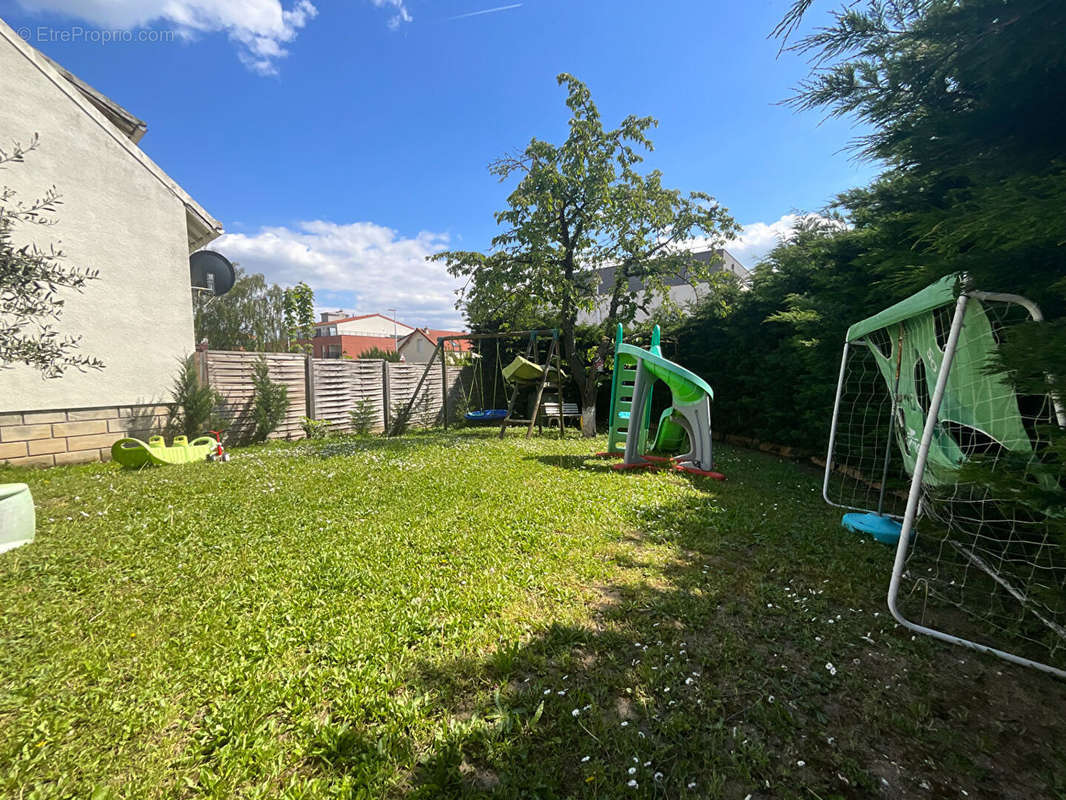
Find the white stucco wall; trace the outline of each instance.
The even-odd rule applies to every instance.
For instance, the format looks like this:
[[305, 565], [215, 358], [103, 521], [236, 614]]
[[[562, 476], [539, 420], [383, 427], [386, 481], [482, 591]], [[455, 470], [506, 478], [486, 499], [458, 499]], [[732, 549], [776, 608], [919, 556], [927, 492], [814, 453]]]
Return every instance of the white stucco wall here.
[[398, 351], [408, 363], [427, 363], [435, 351], [436, 345], [421, 335], [416, 335], [402, 341], [399, 346]]
[[25, 162], [0, 170], [0, 184], [14, 189], [22, 201], [29, 201], [54, 184], [62, 197], [54, 227], [21, 226], [14, 234], [21, 244], [32, 236], [43, 248], [52, 242], [64, 251], [66, 263], [99, 270], [99, 279], [91, 282], [83, 293], [68, 292], [59, 331], [83, 336], [79, 352], [100, 358], [106, 365], [102, 371], [70, 372], [60, 379], [44, 380], [30, 368], [0, 369], [0, 412], [149, 403], [166, 398], [179, 359], [193, 350], [193, 326], [188, 265], [188, 246], [185, 205], [166, 185], [107, 131], [108, 121], [78, 105], [20, 49], [0, 35], [0, 141], [6, 150], [14, 139], [25, 144], [38, 132], [41, 147], [26, 156]]
[[395, 334], [401, 338], [413, 332], [414, 328], [385, 318], [375, 315], [360, 319], [336, 324], [338, 335], [385, 336], [391, 337]]
[[[669, 296], [673, 304], [683, 311], [686, 311], [706, 295], [706, 286], [701, 293], [688, 283], [669, 287]], [[591, 312], [579, 312], [578, 319], [579, 324], [597, 324], [602, 322], [606, 319], [609, 308], [609, 298], [604, 296], [597, 307]], [[661, 293], [655, 293], [648, 311], [638, 311], [633, 322], [642, 322], [648, 319], [652, 313], [663, 305]]]
[[[706, 283], [698, 283], [695, 287], [687, 283], [669, 287], [668, 294], [672, 304], [685, 313], [708, 295], [711, 287]], [[581, 324], [599, 324], [606, 319], [610, 304], [608, 295], [604, 295], [599, 298], [598, 305], [590, 312], [579, 312], [577, 321]], [[722, 268], [735, 274], [742, 282], [750, 279], [750, 273], [729, 251], [722, 251]], [[664, 304], [662, 293], [656, 292], [652, 298], [647, 311], [637, 311], [634, 321], [639, 323], [645, 321]]]

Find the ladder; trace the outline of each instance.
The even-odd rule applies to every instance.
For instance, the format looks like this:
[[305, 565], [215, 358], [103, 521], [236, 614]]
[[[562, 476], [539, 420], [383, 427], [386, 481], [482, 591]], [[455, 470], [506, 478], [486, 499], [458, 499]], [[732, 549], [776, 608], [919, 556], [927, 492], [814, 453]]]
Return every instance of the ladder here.
[[[562, 400], [561, 383], [562, 377], [560, 364], [556, 358], [557, 384], [549, 384], [548, 380], [552, 367], [552, 360], [557, 357], [558, 345], [558, 335], [553, 330], [553, 335], [544, 366], [543, 374], [539, 382], [533, 406], [533, 415], [531, 419], [513, 418], [517, 397], [521, 394], [520, 387], [517, 381], [508, 402], [507, 415], [500, 426], [499, 438], [505, 438], [509, 425], [527, 425], [526, 438], [530, 437], [540, 418], [541, 402], [545, 388], [556, 388]], [[536, 363], [537, 355], [537, 341], [535, 331], [531, 336], [525, 352], [524, 357]], [[564, 436], [562, 405], [558, 410], [559, 432], [560, 439]]]
[[[612, 382], [611, 405], [609, 417], [609, 429], [607, 450], [602, 455], [611, 457], [624, 455], [629, 428], [638, 362], [633, 355], [619, 353], [619, 346], [623, 340], [623, 327], [619, 323], [616, 330], [615, 355]], [[639, 444], [639, 452], [644, 452], [650, 425], [651, 398], [649, 394], [645, 410]]]

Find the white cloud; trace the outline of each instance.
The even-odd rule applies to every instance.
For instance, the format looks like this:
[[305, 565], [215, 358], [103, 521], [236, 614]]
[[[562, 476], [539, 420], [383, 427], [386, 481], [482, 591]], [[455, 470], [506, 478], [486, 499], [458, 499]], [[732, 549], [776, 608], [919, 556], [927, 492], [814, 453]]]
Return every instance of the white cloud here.
[[378, 8], [389, 8], [394, 9], [394, 13], [389, 19], [387, 24], [390, 30], [397, 30], [402, 24], [412, 22], [413, 18], [406, 7], [404, 0], [371, 0], [372, 4]]
[[170, 25], [185, 37], [224, 31], [237, 45], [238, 57], [245, 66], [261, 75], [278, 74], [277, 60], [288, 55], [284, 45], [294, 40], [299, 32], [319, 12], [309, 0], [298, 0], [288, 9], [283, 8], [281, 0], [18, 0], [27, 10], [52, 12], [80, 19], [101, 27], [124, 29]]
[[752, 269], [777, 245], [790, 239], [798, 223], [805, 219], [822, 218], [819, 214], [793, 214], [785, 214], [772, 223], [756, 222], [742, 226], [742, 230], [736, 239], [725, 243], [725, 248], [747, 268]]
[[253, 235], [233, 233], [221, 237], [210, 246], [242, 266], [246, 271], [263, 273], [270, 281], [285, 285], [306, 281], [315, 292], [317, 305], [362, 313], [386, 313], [386, 309], [395, 308], [400, 321], [413, 325], [455, 329], [462, 325], [461, 316], [455, 308], [457, 281], [448, 274], [443, 264], [426, 261], [426, 257], [446, 248], [449, 239], [445, 234], [422, 232], [412, 238], [399, 238], [395, 230], [369, 222], [358, 222], [344, 225], [326, 221], [300, 222], [294, 229], [286, 227], [265, 227]]
[[725, 248], [743, 264], [750, 269], [754, 268], [774, 247], [791, 237], [795, 226], [802, 216], [795, 214], [787, 214], [772, 223], [759, 222], [743, 225], [742, 230], [736, 239], [726, 243]]

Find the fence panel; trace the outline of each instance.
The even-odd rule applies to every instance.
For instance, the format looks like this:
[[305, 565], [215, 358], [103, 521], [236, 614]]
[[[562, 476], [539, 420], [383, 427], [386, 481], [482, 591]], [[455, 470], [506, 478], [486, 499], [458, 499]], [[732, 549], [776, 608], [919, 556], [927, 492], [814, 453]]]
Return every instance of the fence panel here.
[[[369, 403], [372, 415], [371, 431], [381, 432], [398, 411], [409, 402], [425, 370], [425, 364], [386, 362], [375, 360], [308, 359], [302, 354], [234, 351], [204, 351], [201, 357], [207, 383], [223, 395], [225, 402], [224, 414], [230, 421], [229, 434], [239, 440], [251, 434], [253, 423], [251, 415], [254, 396], [253, 367], [261, 357], [266, 359], [272, 380], [288, 387], [289, 407], [285, 417], [269, 438], [299, 439], [303, 434], [299, 420], [310, 412], [315, 418], [329, 420], [333, 431], [348, 432], [352, 429], [350, 414], [362, 402]], [[430, 369], [412, 409], [411, 425], [426, 427], [442, 422], [442, 369], [439, 364]], [[450, 366], [447, 372], [449, 417], [454, 420], [472, 376], [470, 367]]]
[[313, 396], [314, 417], [331, 421], [331, 431], [348, 432], [352, 430], [350, 413], [362, 403], [367, 403], [371, 412], [371, 431], [378, 432], [384, 430], [385, 419], [384, 414], [383, 362], [378, 360], [313, 359]]
[[285, 417], [269, 438], [278, 439], [300, 438], [302, 434], [300, 420], [306, 413], [306, 358], [303, 354], [281, 353], [258, 353], [239, 351], [206, 351], [206, 367], [208, 383], [225, 397], [225, 415], [230, 421], [229, 435], [239, 439], [251, 434], [253, 423], [251, 413], [254, 394], [252, 369], [261, 356], [266, 359], [271, 379], [288, 387], [289, 406]]
[[[442, 420], [442, 367], [438, 364], [430, 369], [411, 411], [411, 424], [424, 427], [440, 424]], [[390, 405], [390, 420], [409, 402], [426, 368], [425, 364], [387, 363], [388, 400]], [[453, 419], [462, 388], [462, 367], [448, 367], [448, 378], [449, 416]]]

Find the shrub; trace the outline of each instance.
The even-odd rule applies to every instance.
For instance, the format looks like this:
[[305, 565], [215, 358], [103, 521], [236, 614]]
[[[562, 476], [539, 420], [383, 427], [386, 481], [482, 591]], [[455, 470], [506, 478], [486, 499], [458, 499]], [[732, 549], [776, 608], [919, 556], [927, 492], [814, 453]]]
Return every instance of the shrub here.
[[261, 357], [254, 366], [253, 380], [254, 394], [252, 414], [254, 425], [252, 436], [253, 441], [264, 441], [274, 431], [284, 418], [288, 408], [287, 386], [271, 381], [267, 361]]
[[377, 409], [375, 404], [368, 399], [364, 398], [359, 400], [355, 407], [349, 414], [353, 433], [358, 436], [368, 436], [377, 418]]
[[469, 397], [465, 394], [461, 393], [452, 404], [450, 409], [451, 413], [450, 420], [457, 427], [463, 427], [467, 425], [465, 414], [472, 410], [472, 404]]
[[412, 416], [413, 406], [409, 406], [408, 401], [402, 400], [393, 404], [390, 416], [391, 417], [388, 432], [388, 436], [400, 436], [407, 432], [410, 426]]
[[211, 430], [224, 431], [230, 423], [221, 415], [225, 400], [221, 394], [209, 386], [201, 384], [195, 359], [192, 355], [183, 360], [171, 389], [172, 399], [165, 429], [169, 435], [182, 434], [191, 438]]
[[399, 353], [395, 351], [388, 351], [376, 346], [362, 352], [358, 355], [358, 359], [363, 360], [383, 360], [391, 362], [399, 362]]
[[301, 420], [301, 427], [307, 439], [325, 439], [329, 434], [329, 429], [332, 423], [328, 420], [321, 420], [304, 417]]

